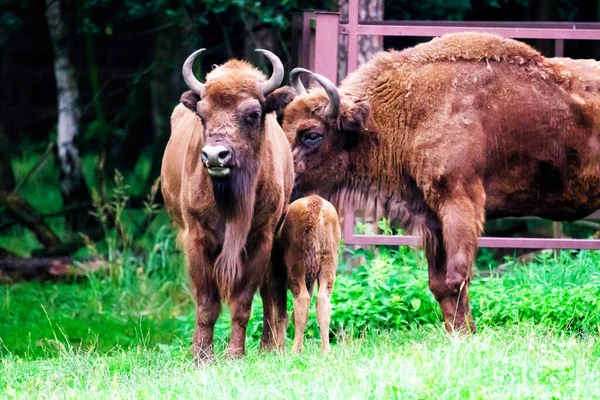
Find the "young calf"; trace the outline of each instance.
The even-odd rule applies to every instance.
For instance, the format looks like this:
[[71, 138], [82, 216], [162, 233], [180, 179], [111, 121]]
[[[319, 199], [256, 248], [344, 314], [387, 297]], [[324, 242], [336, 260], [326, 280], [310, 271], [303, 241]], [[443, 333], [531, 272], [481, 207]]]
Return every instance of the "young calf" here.
[[296, 200], [290, 205], [281, 231], [280, 242], [288, 277], [288, 286], [292, 292], [293, 296], [294, 309], [292, 317], [295, 328], [294, 342], [292, 351], [296, 353], [301, 352], [303, 345], [303, 337], [307, 322], [310, 303], [315, 283], [318, 279], [317, 310], [317, 320], [319, 324], [321, 335], [321, 352], [326, 354], [329, 350], [329, 329], [331, 305], [330, 298], [335, 280], [336, 268], [338, 261], [338, 249], [341, 235], [337, 212], [331, 203], [316, 195], [312, 195]]

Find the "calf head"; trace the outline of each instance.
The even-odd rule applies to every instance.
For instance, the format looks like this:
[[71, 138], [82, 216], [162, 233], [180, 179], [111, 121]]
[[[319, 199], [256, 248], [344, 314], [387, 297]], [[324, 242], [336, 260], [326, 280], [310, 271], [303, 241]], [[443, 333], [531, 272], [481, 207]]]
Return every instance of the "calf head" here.
[[[295, 91], [296, 96], [285, 109], [282, 126], [292, 148], [296, 176], [293, 196], [297, 197], [313, 192], [325, 193], [332, 190], [344, 180], [364, 147], [358, 145], [366, 139], [363, 134], [370, 114], [369, 103], [356, 103], [342, 97], [333, 83], [323, 76], [301, 68], [295, 68], [290, 75], [291, 84]], [[306, 91], [299, 79], [300, 73], [309, 73], [323, 88]]]
[[202, 163], [212, 183], [216, 204], [221, 211], [230, 216], [235, 216], [247, 196], [253, 188], [252, 184], [258, 174], [265, 133], [264, 124], [266, 114], [278, 110], [278, 102], [274, 100], [284, 97], [281, 90], [277, 93], [273, 93], [281, 84], [284, 74], [283, 66], [279, 58], [269, 51], [257, 49], [270, 60], [273, 66], [273, 74], [268, 80], [260, 71], [244, 61], [231, 60], [220, 66], [214, 68], [206, 77], [205, 83], [201, 83], [192, 73], [194, 58], [205, 49], [200, 49], [190, 55], [184, 64], [182, 72], [185, 82], [192, 91], [182, 94], [181, 102], [199, 115], [203, 124], [203, 147], [200, 155]]

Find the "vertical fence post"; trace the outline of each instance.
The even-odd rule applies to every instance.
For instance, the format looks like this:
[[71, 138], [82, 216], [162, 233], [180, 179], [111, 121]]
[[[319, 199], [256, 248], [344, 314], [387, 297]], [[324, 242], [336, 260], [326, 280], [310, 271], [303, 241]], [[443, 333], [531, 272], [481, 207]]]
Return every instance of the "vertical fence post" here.
[[[302, 16], [302, 36], [301, 38], [302, 42], [301, 47], [300, 62], [297, 66], [308, 69], [313, 68], [314, 63], [313, 34], [311, 24], [311, 20], [314, 16], [314, 11], [303, 11]], [[308, 77], [301, 73], [300, 78], [306, 88], [308, 86]]]
[[344, 220], [343, 223], [343, 235], [344, 243], [347, 244], [352, 241], [352, 238], [354, 234], [354, 225], [355, 219], [354, 208], [351, 204], [347, 204], [345, 208]]
[[554, 45], [554, 56], [557, 57], [564, 57], [564, 39], [555, 39]]
[[349, 0], [348, 19], [348, 62], [347, 71], [349, 73], [355, 70], [358, 66], [358, 36], [357, 32], [359, 20], [359, 0]]
[[339, 24], [340, 14], [331, 12], [315, 12], [316, 23], [315, 44], [315, 61], [314, 72], [321, 74], [333, 82], [337, 84], [338, 46]]

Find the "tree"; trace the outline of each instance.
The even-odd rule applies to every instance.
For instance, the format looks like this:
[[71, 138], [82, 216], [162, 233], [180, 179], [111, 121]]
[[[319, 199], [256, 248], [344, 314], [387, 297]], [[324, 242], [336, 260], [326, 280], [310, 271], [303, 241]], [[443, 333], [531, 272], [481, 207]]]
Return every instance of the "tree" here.
[[[75, 73], [75, 69], [69, 57], [67, 42], [66, 27], [61, 14], [61, 0], [45, 0], [46, 6], [46, 17], [53, 49], [54, 59], [54, 70], [56, 81], [58, 112], [57, 148], [61, 169], [61, 190], [64, 205], [68, 206], [76, 203], [86, 201], [90, 198], [82, 176], [80, 155], [76, 143], [76, 139], [79, 133], [80, 123], [79, 91]], [[78, 227], [77, 214], [71, 213], [68, 218], [69, 224], [74, 229]]]

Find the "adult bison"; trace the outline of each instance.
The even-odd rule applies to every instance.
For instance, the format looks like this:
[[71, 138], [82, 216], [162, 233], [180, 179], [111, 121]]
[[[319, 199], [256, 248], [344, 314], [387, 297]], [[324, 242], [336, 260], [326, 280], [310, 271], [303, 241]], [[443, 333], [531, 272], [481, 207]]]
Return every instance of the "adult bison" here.
[[176, 226], [183, 230], [180, 236], [190, 274], [196, 302], [196, 323], [193, 344], [194, 354], [200, 361], [213, 359], [213, 328], [221, 309], [221, 300], [227, 300], [232, 318], [232, 334], [227, 352], [228, 356], [244, 355], [246, 330], [254, 294], [260, 285], [265, 310], [262, 346], [274, 346], [276, 333], [281, 338], [287, 322], [285, 294], [286, 288], [285, 272], [279, 275], [269, 267], [274, 232], [287, 205], [293, 182], [293, 164], [289, 145], [273, 111], [278, 107], [271, 96], [283, 79], [283, 66], [275, 54], [259, 49], [273, 63], [273, 75], [268, 79], [259, 71], [244, 61], [232, 60], [210, 71], [203, 85], [192, 74], [192, 63], [201, 50], [190, 55], [183, 65], [183, 77], [191, 91], [184, 93], [171, 118], [171, 137], [164, 154], [161, 175], [163, 196], [168, 210]]
[[348, 76], [338, 88], [322, 76], [312, 75], [325, 89], [314, 89], [307, 93], [298, 79], [299, 69], [292, 71], [292, 84], [300, 94], [285, 108], [283, 128], [292, 146], [296, 172], [295, 189], [301, 192], [316, 192], [340, 206], [350, 203], [374, 213], [400, 218], [408, 229], [423, 236], [429, 270], [429, 286], [441, 306], [447, 330], [474, 330], [468, 298], [468, 289], [479, 236], [485, 218], [532, 215], [559, 221], [572, 221], [588, 215], [600, 206], [600, 64], [595, 62], [544, 58], [540, 53], [523, 43], [485, 34], [464, 33], [448, 35], [400, 52], [383, 52]]

